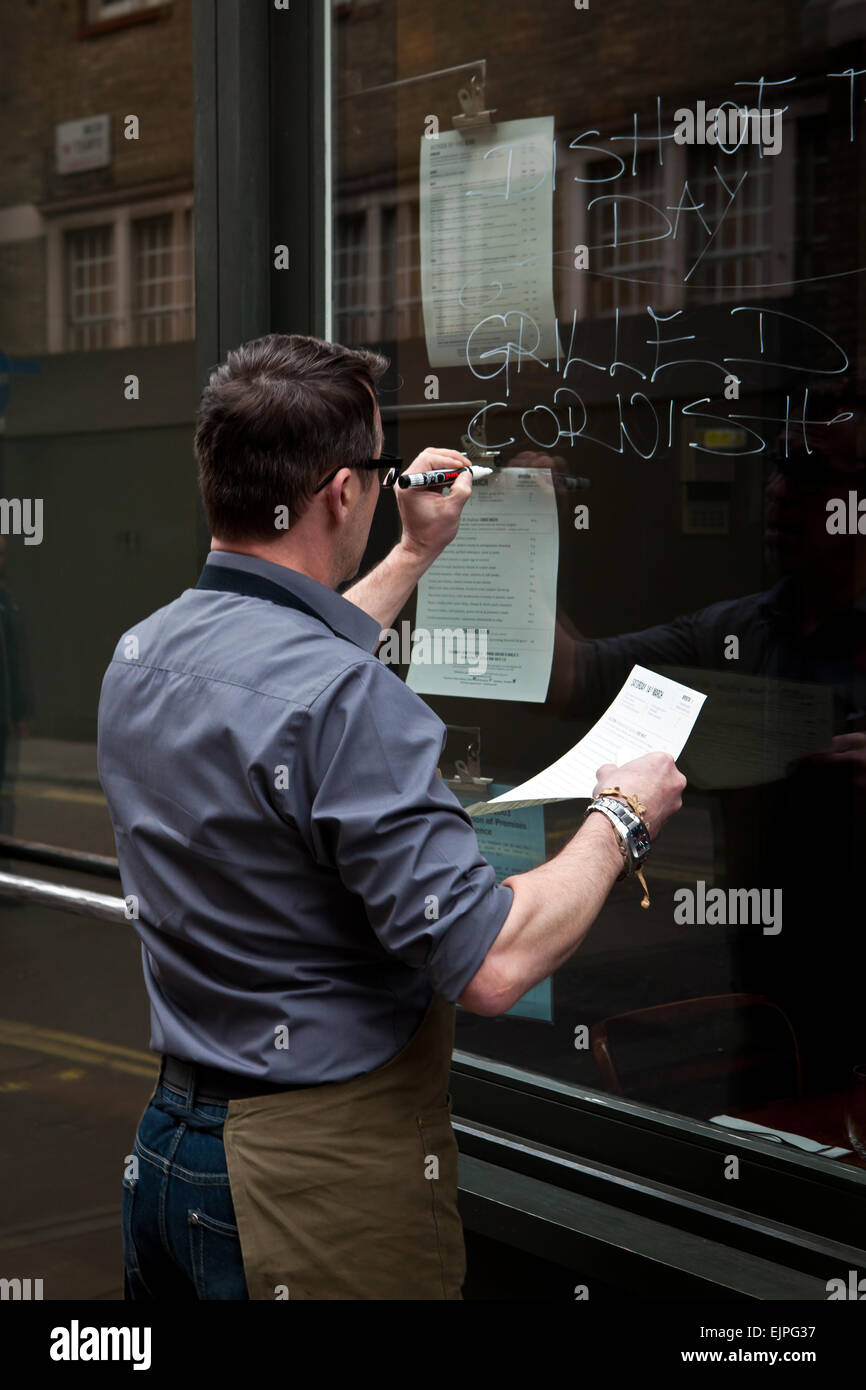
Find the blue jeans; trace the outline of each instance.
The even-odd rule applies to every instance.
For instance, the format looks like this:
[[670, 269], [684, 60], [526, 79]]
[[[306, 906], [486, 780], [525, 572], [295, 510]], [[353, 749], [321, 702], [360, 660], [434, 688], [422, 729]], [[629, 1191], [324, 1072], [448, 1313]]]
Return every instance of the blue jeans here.
[[227, 1104], [205, 1105], [160, 1081], [139, 1124], [131, 1158], [126, 1163], [123, 1182], [122, 1217], [125, 1276], [124, 1297], [129, 1301], [188, 1300], [246, 1300], [248, 1295], [222, 1137]]

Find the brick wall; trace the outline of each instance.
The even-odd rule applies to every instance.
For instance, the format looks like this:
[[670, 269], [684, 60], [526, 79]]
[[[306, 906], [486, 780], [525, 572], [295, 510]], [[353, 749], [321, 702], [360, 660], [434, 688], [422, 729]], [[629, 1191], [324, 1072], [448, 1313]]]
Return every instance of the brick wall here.
[[[164, 16], [85, 38], [77, 38], [82, 10], [77, 0], [39, 0], [15, 5], [15, 17], [4, 26], [4, 93], [0, 118], [5, 154], [0, 181], [0, 206], [80, 196], [99, 189], [133, 187], [143, 182], [180, 176], [192, 180], [192, 0], [173, 0]], [[110, 168], [65, 176], [54, 175], [54, 124], [106, 112], [112, 116], [113, 161]], [[137, 142], [122, 139], [122, 118], [131, 112], [140, 117], [141, 137]]]

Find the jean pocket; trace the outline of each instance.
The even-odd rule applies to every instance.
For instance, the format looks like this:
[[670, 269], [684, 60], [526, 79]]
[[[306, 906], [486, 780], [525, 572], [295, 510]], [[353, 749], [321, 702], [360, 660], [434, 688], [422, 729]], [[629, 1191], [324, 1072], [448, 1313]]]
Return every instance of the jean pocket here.
[[199, 1300], [245, 1300], [249, 1297], [246, 1282], [238, 1228], [236, 1224], [218, 1219], [198, 1208], [188, 1209], [189, 1255], [194, 1284]]

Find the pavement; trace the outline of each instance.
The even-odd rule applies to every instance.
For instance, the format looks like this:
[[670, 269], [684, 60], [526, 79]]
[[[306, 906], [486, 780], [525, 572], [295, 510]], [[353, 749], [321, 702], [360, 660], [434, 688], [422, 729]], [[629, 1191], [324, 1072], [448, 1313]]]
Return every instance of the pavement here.
[[[131, 927], [99, 922], [53, 910], [0, 900], [0, 1151], [4, 1180], [0, 1194], [0, 1277], [42, 1279], [44, 1299], [120, 1300], [123, 1288], [120, 1206], [124, 1161], [157, 1076], [157, 1058], [148, 1050], [149, 1022], [137, 937]], [[115, 856], [113, 835], [96, 772], [94, 744], [30, 738], [18, 744], [0, 809], [0, 830], [20, 838]], [[120, 885], [63, 870], [12, 863], [8, 870], [120, 896]]]

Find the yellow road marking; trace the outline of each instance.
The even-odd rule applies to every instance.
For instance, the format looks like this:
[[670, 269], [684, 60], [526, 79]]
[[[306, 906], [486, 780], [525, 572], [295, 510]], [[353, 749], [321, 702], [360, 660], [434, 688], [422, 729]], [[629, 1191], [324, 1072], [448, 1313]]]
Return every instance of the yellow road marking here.
[[142, 1077], [154, 1078], [158, 1070], [158, 1061], [152, 1054], [102, 1042], [77, 1035], [64, 1033], [10, 1020], [0, 1020], [0, 1044], [62, 1057], [70, 1060]]
[[56, 1042], [69, 1043], [78, 1047], [88, 1048], [122, 1057], [145, 1064], [156, 1065], [154, 1053], [113, 1044], [85, 1036], [50, 1029], [22, 1022], [0, 1019], [0, 1031], [7, 1027], [16, 1029], [20, 1033], [31, 1031], [41, 1037]]
[[15, 798], [47, 799], [51, 800], [99, 805], [106, 806], [105, 797], [101, 792], [50, 785], [46, 786], [30, 786], [20, 783], [15, 783], [13, 793]]

